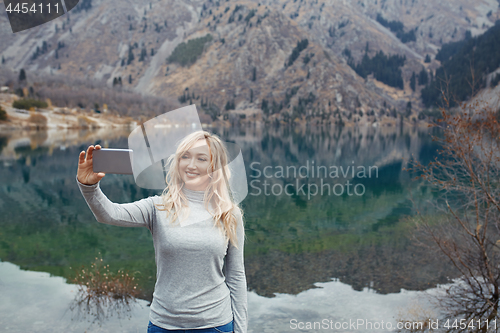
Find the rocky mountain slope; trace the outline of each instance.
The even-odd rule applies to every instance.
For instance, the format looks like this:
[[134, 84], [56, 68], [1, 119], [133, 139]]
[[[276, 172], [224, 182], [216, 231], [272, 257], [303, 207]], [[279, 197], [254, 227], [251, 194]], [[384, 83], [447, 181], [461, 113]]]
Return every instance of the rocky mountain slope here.
[[[68, 14], [41, 26], [15, 34], [11, 32], [6, 15], [0, 17], [0, 66], [84, 78], [106, 80], [111, 87], [114, 81], [144, 94], [180, 98], [182, 103], [195, 103], [213, 115], [263, 110], [264, 117], [288, 120], [301, 116], [311, 116], [338, 121], [374, 121], [386, 115], [405, 112], [408, 101], [412, 102], [414, 115], [422, 106], [419, 100], [419, 84], [414, 91], [410, 87], [412, 72], [435, 70], [440, 64], [434, 57], [442, 44], [463, 39], [467, 30], [474, 36], [483, 33], [500, 17], [499, 4], [496, 0], [446, 0], [439, 3], [421, 0], [347, 0], [339, 1], [305, 0], [234, 1], [196, 0], [189, 1], [171, 0], [148, 1], [106, 0], [81, 0], [80, 5]], [[346, 50], [350, 52], [352, 63], [357, 64], [366, 56], [371, 58], [381, 51], [386, 55], [398, 55], [406, 57], [400, 73], [404, 82], [403, 89], [384, 84], [370, 75], [363, 79], [349, 65]], [[183, 41], [200, 52], [194, 62], [182, 65], [178, 60], [193, 51], [188, 48], [175, 59], [170, 57]], [[428, 54], [430, 62], [424, 61]]]

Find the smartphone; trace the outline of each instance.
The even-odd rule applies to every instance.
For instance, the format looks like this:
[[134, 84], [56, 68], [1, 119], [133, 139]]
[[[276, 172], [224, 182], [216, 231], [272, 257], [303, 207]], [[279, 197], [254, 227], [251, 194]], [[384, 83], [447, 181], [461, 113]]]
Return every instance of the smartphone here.
[[132, 150], [128, 149], [116, 149], [100, 148], [102, 149], [93, 150], [93, 170], [95, 173], [102, 172], [112, 174], [128, 174], [132, 175], [133, 173], [131, 162]]

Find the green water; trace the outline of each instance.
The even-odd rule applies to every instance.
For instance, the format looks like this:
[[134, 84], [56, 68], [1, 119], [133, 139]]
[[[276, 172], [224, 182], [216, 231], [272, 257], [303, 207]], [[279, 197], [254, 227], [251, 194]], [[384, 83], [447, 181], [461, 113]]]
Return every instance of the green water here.
[[[214, 129], [224, 140], [238, 143], [243, 152], [250, 194], [242, 203], [245, 214], [246, 231], [245, 258], [248, 287], [261, 295], [272, 297], [274, 293], [296, 293], [313, 287], [314, 283], [337, 278], [358, 290], [369, 287], [380, 293], [399, 292], [400, 288], [422, 290], [446, 281], [453, 271], [439, 259], [413, 244], [410, 236], [415, 233], [413, 225], [404, 218], [414, 215], [412, 201], [423, 202], [433, 198], [430, 188], [412, 179], [415, 175], [403, 170], [410, 158], [426, 164], [434, 155], [437, 148], [429, 132], [412, 128], [388, 130], [376, 128], [356, 128], [328, 131], [319, 129], [304, 131], [280, 128], [257, 129], [251, 128]], [[89, 264], [100, 253], [111, 270], [125, 269], [138, 276], [143, 298], [150, 299], [153, 291], [156, 270], [151, 236], [146, 228], [127, 228], [104, 225], [96, 222], [81, 195], [75, 181], [78, 153], [94, 142], [85, 142], [62, 149], [57, 144], [32, 146], [20, 142], [13, 149], [9, 136], [4, 136], [1, 141], [3, 150], [0, 157], [0, 259], [19, 265], [24, 269], [47, 272], [70, 279], [74, 273], [70, 268]], [[114, 202], [131, 202], [159, 192], [137, 188], [132, 176], [108, 175], [101, 182], [102, 191]], [[126, 148], [128, 138], [105, 141], [110, 148]], [[312, 175], [313, 164], [321, 170]], [[302, 173], [294, 175], [293, 170], [299, 171], [302, 166]], [[320, 194], [321, 183], [326, 191]], [[352, 167], [357, 171], [352, 178]], [[279, 170], [289, 170], [288, 175]]]

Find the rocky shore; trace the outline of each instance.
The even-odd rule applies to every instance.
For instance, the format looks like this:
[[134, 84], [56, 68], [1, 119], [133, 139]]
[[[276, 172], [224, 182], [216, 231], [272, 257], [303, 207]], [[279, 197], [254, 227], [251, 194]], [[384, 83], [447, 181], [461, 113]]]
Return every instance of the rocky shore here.
[[0, 107], [7, 112], [7, 121], [0, 121], [0, 132], [24, 130], [38, 130], [42, 129], [51, 130], [77, 129], [120, 128], [135, 128], [139, 123], [131, 117], [124, 117], [108, 112], [97, 113], [76, 108], [56, 107], [49, 104], [47, 108], [40, 109], [35, 107], [30, 110], [18, 109], [13, 107], [12, 103], [20, 98], [17, 95], [4, 93], [0, 95]]

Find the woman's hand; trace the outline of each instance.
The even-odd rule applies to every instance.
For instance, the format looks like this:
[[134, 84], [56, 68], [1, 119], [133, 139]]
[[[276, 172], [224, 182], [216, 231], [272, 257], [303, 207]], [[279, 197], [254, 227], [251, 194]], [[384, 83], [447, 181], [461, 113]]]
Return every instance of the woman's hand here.
[[77, 174], [77, 178], [79, 182], [85, 185], [92, 185], [97, 183], [106, 175], [102, 172], [94, 173], [93, 168], [93, 149], [101, 149], [100, 145], [94, 146], [92, 145], [88, 147], [86, 154], [85, 155], [85, 151], [80, 152], [79, 157], [78, 169]]

